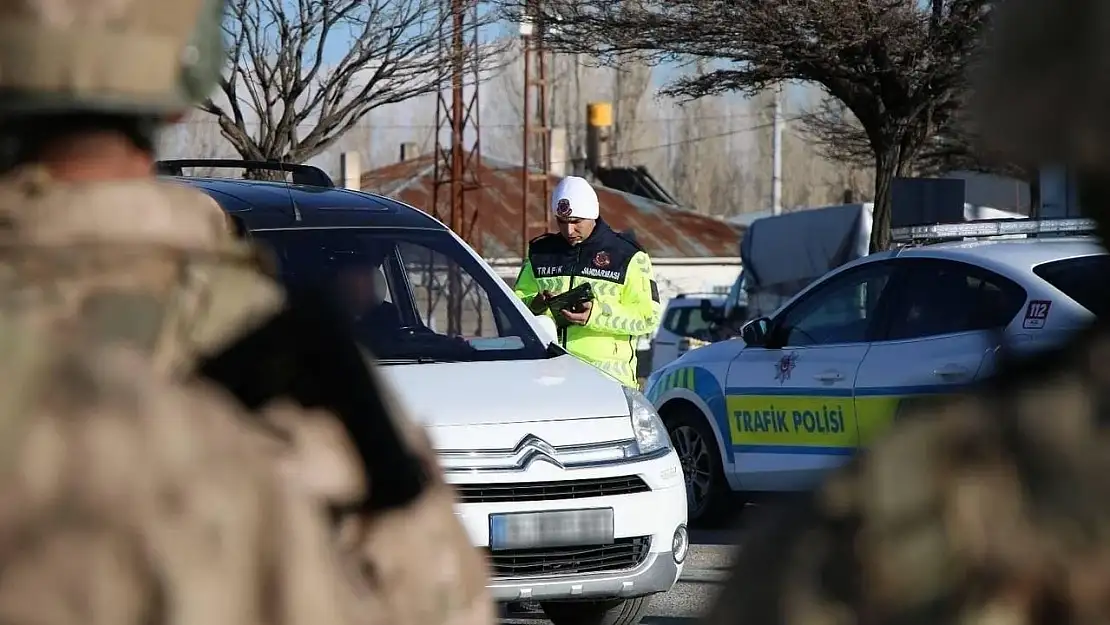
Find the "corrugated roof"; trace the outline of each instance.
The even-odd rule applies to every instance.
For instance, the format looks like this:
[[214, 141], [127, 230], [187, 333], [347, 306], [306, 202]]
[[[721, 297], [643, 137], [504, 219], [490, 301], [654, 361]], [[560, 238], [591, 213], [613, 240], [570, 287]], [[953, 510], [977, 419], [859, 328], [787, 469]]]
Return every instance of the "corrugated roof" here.
[[[721, 220], [604, 187], [597, 187], [603, 218], [616, 230], [632, 230], [636, 238], [651, 256], [661, 258], [717, 257], [737, 257], [743, 228]], [[479, 172], [482, 188], [466, 194], [467, 207], [480, 209], [480, 227], [483, 233], [482, 252], [487, 257], [519, 257], [522, 192], [522, 166], [485, 158]], [[363, 174], [361, 179], [362, 189], [394, 197], [431, 213], [434, 161], [431, 155], [389, 165]], [[547, 214], [548, 200], [542, 197], [538, 183], [530, 187], [529, 212], [535, 219]], [[548, 189], [553, 189], [561, 177], [551, 176]]]

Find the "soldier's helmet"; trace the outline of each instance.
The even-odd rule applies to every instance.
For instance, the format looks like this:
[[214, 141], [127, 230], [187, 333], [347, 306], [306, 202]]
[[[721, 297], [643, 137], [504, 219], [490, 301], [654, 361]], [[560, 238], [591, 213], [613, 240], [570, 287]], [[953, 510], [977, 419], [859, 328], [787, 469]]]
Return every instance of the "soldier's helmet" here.
[[209, 95], [217, 83], [226, 60], [221, 27], [224, 10], [224, 0], [0, 0], [0, 120], [11, 120], [30, 116], [82, 113], [133, 116], [162, 119], [182, 113]]

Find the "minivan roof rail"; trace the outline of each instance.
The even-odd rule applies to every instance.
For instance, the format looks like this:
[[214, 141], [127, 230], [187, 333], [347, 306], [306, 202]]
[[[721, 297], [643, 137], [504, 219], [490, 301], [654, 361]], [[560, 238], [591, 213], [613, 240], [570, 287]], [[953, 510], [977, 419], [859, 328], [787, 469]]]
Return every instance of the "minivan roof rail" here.
[[266, 161], [231, 159], [172, 159], [156, 161], [156, 172], [160, 175], [184, 177], [184, 168], [200, 167], [221, 168], [236, 168], [251, 171], [279, 171], [291, 173], [293, 184], [328, 188], [334, 188], [335, 184], [329, 176], [321, 169], [311, 165], [287, 163], [276, 161]]
[[1096, 222], [1090, 219], [1076, 218], [1064, 218], [1060, 219], [1009, 219], [981, 220], [956, 223], [911, 226], [891, 229], [892, 241], [901, 244], [923, 244], [942, 241], [1003, 236], [1038, 235], [1042, 234], [1059, 235], [1083, 235], [1092, 234], [1097, 231]]

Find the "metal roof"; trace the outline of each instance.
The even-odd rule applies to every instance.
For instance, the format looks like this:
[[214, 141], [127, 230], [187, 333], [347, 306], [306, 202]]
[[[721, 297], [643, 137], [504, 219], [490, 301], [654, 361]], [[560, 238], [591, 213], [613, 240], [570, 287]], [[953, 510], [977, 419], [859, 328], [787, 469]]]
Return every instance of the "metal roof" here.
[[248, 229], [335, 227], [415, 227], [441, 229], [445, 227], [423, 212], [384, 196], [338, 188], [326, 188], [277, 182], [218, 178], [170, 177], [173, 180], [196, 187], [211, 196], [226, 211], [241, 219]]
[[[597, 190], [602, 216], [614, 229], [633, 232], [635, 237], [651, 256], [660, 258], [737, 257], [743, 228], [685, 209], [599, 186]], [[522, 195], [522, 167], [485, 157], [478, 172], [481, 188], [466, 194], [467, 209], [480, 209], [479, 226], [483, 232], [482, 251], [487, 258], [519, 257]], [[433, 214], [432, 191], [434, 180], [434, 156], [423, 156], [364, 173], [361, 178], [362, 188], [393, 197]], [[548, 199], [541, 196], [538, 183], [530, 187], [530, 215], [547, 215]], [[561, 178], [551, 175], [548, 189], [553, 189]]]

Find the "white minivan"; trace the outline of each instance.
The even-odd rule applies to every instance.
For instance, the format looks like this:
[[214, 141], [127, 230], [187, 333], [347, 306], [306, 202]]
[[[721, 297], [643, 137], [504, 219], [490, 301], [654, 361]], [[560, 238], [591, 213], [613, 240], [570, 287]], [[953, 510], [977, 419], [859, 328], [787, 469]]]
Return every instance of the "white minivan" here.
[[487, 585], [499, 602], [537, 601], [555, 624], [604, 623], [628, 625], [641, 619], [650, 596], [668, 590], [676, 583], [688, 551], [686, 486], [681, 465], [656, 411], [643, 395], [571, 355], [557, 344], [554, 323], [532, 315], [474, 251], [440, 222], [421, 211], [385, 197], [337, 188], [231, 179], [180, 178], [210, 194], [256, 238], [268, 244], [278, 261], [284, 282], [329, 285], [349, 310], [360, 340], [376, 356], [382, 372], [412, 416], [426, 425], [448, 480], [458, 489], [457, 513], [475, 545], [487, 553], [493, 574]]

